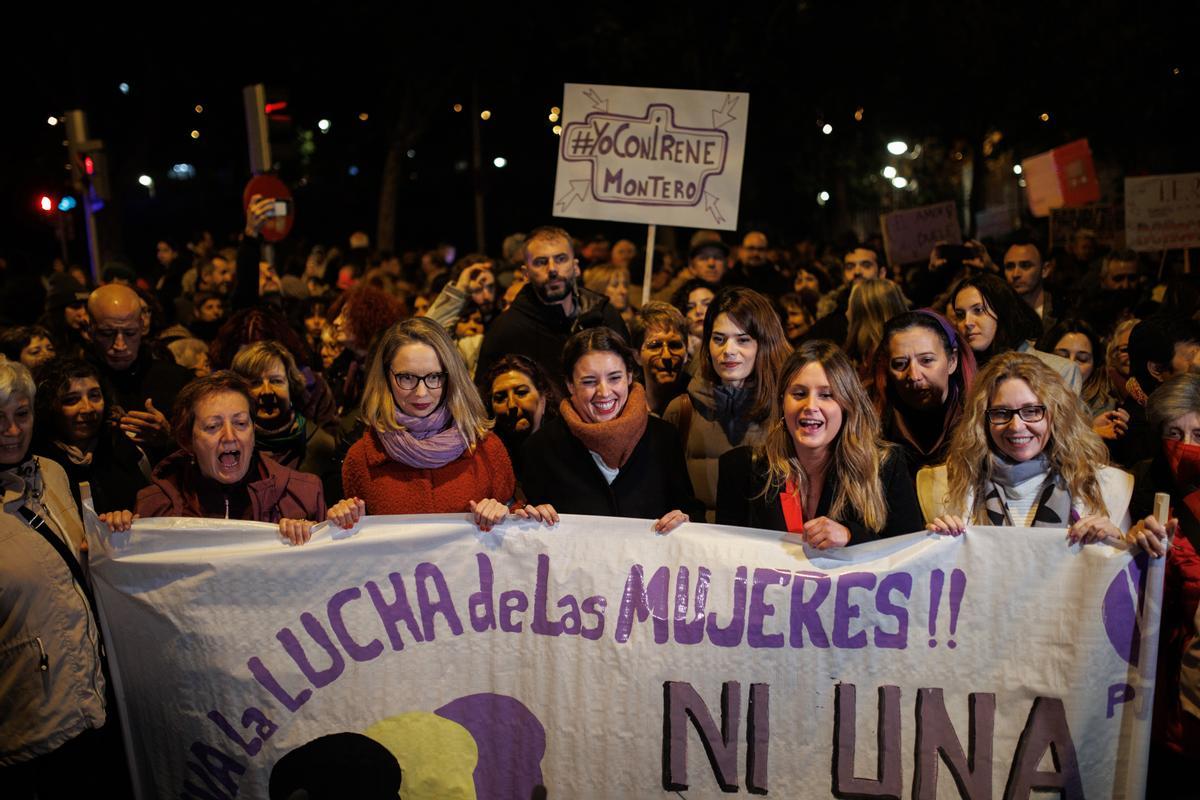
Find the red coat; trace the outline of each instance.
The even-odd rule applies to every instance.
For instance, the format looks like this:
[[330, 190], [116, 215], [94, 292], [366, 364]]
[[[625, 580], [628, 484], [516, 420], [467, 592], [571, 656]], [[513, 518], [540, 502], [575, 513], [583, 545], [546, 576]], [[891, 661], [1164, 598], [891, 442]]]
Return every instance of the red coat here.
[[496, 435], [488, 434], [478, 441], [474, 452], [468, 451], [450, 463], [435, 469], [413, 468], [392, 460], [387, 454], [374, 430], [369, 430], [350, 449], [343, 465], [343, 485], [345, 497], [357, 497], [365, 501], [367, 514], [393, 514], [456, 513], [469, 511], [469, 502], [491, 498], [507, 503], [515, 492], [515, 477], [507, 451]]
[[[253, 478], [247, 485], [250, 503], [246, 518], [262, 522], [277, 523], [282, 519], [303, 519], [318, 522], [325, 521], [326, 507], [321, 481], [318, 477], [287, 468], [261, 453], [257, 453], [255, 462], [251, 467]], [[181, 450], [169, 456], [156, 466], [149, 485], [141, 489], [137, 494], [136, 513], [142, 517], [206, 517], [194, 487], [200, 475], [191, 455]]]

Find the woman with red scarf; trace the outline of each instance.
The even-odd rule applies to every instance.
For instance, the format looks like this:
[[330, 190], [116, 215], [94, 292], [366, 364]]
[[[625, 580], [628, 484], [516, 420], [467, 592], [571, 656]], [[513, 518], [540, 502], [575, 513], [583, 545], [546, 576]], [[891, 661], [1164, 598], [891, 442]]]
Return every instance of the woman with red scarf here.
[[634, 354], [619, 335], [604, 327], [577, 332], [564, 346], [563, 362], [568, 397], [561, 402], [559, 416], [544, 422], [521, 448], [522, 488], [530, 503], [547, 504], [559, 512], [656, 520], [652, 530], [664, 533], [693, 518], [702, 519], [703, 508], [695, 498], [678, 435], [672, 425], [650, 415], [644, 388], [632, 380], [636, 364]]
[[[1200, 753], [1200, 717], [1188, 711], [1180, 693], [1197, 696], [1197, 676], [1181, 681], [1181, 664], [1186, 650], [1197, 648], [1197, 608], [1200, 603], [1200, 458], [1200, 374], [1182, 374], [1166, 381], [1150, 395], [1145, 409], [1150, 430], [1159, 442], [1157, 455], [1133, 468], [1136, 482], [1130, 510], [1139, 521], [1126, 538], [1156, 557], [1167, 556], [1163, 595], [1158, 672], [1152, 728], [1150, 781], [1147, 796], [1164, 797], [1195, 782], [1190, 777]], [[1170, 520], [1158, 520], [1152, 515], [1155, 492], [1168, 492], [1171, 499]], [[1174, 534], [1168, 545], [1167, 533]]]

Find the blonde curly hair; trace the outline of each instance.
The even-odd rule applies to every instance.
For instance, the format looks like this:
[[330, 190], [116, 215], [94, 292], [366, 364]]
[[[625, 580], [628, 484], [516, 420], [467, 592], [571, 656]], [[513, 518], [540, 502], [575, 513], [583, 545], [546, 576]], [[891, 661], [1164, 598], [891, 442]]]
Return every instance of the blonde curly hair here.
[[[1017, 379], [1024, 381], [1045, 406], [1049, 436], [1043, 452], [1048, 458], [1051, 470], [1063, 479], [1073, 501], [1082, 501], [1094, 513], [1107, 513], [1107, 507], [1099, 488], [1096, 472], [1109, 461], [1107, 449], [1099, 435], [1092, 430], [1090, 417], [1080, 398], [1066, 385], [1058, 374], [1035, 356], [1010, 351], [996, 356], [977, 374], [965, 404], [963, 417], [952, 435], [946, 467], [948, 486], [945, 507], [948, 513], [983, 521], [986, 488], [992, 477], [992, 459], [986, 456], [995, 451], [985, 413], [1000, 385], [1008, 380]], [[967, 495], [973, 496], [973, 508], [965, 508]]]

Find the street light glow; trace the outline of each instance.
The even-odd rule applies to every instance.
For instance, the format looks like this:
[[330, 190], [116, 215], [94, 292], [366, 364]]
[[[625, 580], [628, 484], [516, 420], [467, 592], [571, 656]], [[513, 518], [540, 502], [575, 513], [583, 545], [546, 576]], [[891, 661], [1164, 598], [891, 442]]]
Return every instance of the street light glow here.
[[198, 139], [201, 133], [197, 130], [193, 129], [190, 133], [190, 137], [193, 139]]
[[118, 86], [119, 91], [123, 94], [128, 95], [130, 91], [130, 85], [125, 82], [121, 82]]
[[908, 146], [906, 142], [900, 140], [896, 140], [888, 143], [886, 147], [889, 153], [893, 155], [902, 155], [908, 151]]
[[452, 110], [456, 113], [460, 113], [464, 107], [460, 104], [456, 103], [452, 106]]
[[485, 110], [480, 113], [480, 118], [485, 121], [489, 120], [491, 118], [491, 114], [490, 110]]
[[560, 125], [556, 125], [552, 127], [552, 132], [556, 135], [561, 135], [562, 131], [562, 127]]
[[330, 130], [331, 124], [328, 119], [320, 119], [317, 124], [318, 128], [322, 133], [326, 133]]
[[891, 180], [897, 176], [897, 171], [895, 167], [889, 165], [882, 170], [882, 174], [884, 178]]
[[204, 108], [202, 104], [196, 104], [194, 107], [194, 111], [198, 114], [203, 113]]
[[1017, 175], [1021, 175], [1023, 171], [1023, 168], [1021, 164], [1017, 164], [1013, 166], [1013, 173]]
[[138, 183], [144, 187], [150, 187], [153, 183], [153, 179], [149, 176], [144, 174], [138, 177]]
[[828, 191], [823, 190], [818, 193], [817, 199], [817, 203], [823, 207], [830, 199], [830, 195]]
[[56, 126], [58, 123], [58, 118], [55, 116], [49, 116], [47, 119], [47, 124], [51, 126]]
[[504, 168], [508, 164], [507, 160], [503, 157], [496, 157], [493, 161], [494, 166], [498, 168]]
[[822, 127], [822, 131], [825, 135], [829, 135], [833, 132], [833, 127], [830, 123], [825, 123]]
[[898, 176], [891, 179], [891, 182], [894, 187], [898, 189], [904, 189], [908, 184], [908, 180], [902, 176]]

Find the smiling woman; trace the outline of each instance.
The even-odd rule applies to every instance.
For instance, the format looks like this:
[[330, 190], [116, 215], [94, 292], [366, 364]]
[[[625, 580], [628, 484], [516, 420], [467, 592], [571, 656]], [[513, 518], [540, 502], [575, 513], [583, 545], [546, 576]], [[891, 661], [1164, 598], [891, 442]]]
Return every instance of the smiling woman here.
[[763, 446], [734, 448], [721, 458], [717, 508], [717, 523], [786, 531], [803, 537], [805, 544], [822, 550], [920, 530], [922, 520], [903, 450], [882, 440], [879, 420], [848, 357], [831, 342], [820, 340], [806, 343], [789, 357], [780, 371], [771, 424]]
[[79, 500], [81, 482], [90, 484], [94, 509], [99, 513], [129, 509], [135, 506], [137, 492], [149, 482], [150, 464], [144, 452], [108, 417], [109, 399], [100, 371], [95, 365], [77, 359], [57, 359], [38, 370], [37, 415], [34, 449], [37, 454], [58, 463], [66, 472], [74, 497]]
[[1108, 451], [1093, 429], [1081, 403], [1056, 372], [1031, 354], [1007, 353], [995, 356], [977, 376], [966, 402], [964, 417], [952, 437], [946, 464], [921, 470], [916, 479], [920, 501], [931, 530], [955, 535], [963, 531], [968, 523], [1023, 527], [1060, 527], [1068, 530], [1068, 540], [1088, 542], [1120, 537], [1130, 524], [1128, 507], [1133, 486], [1132, 476], [1106, 465]]
[[676, 433], [669, 424], [649, 415], [645, 389], [633, 381], [634, 355], [619, 335], [604, 327], [581, 331], [570, 338], [564, 348], [563, 361], [568, 396], [560, 405], [560, 416], [546, 422], [521, 448], [522, 486], [531, 504], [549, 504], [558, 512], [653, 519], [655, 531], [665, 532], [702, 513], [692, 490]]

